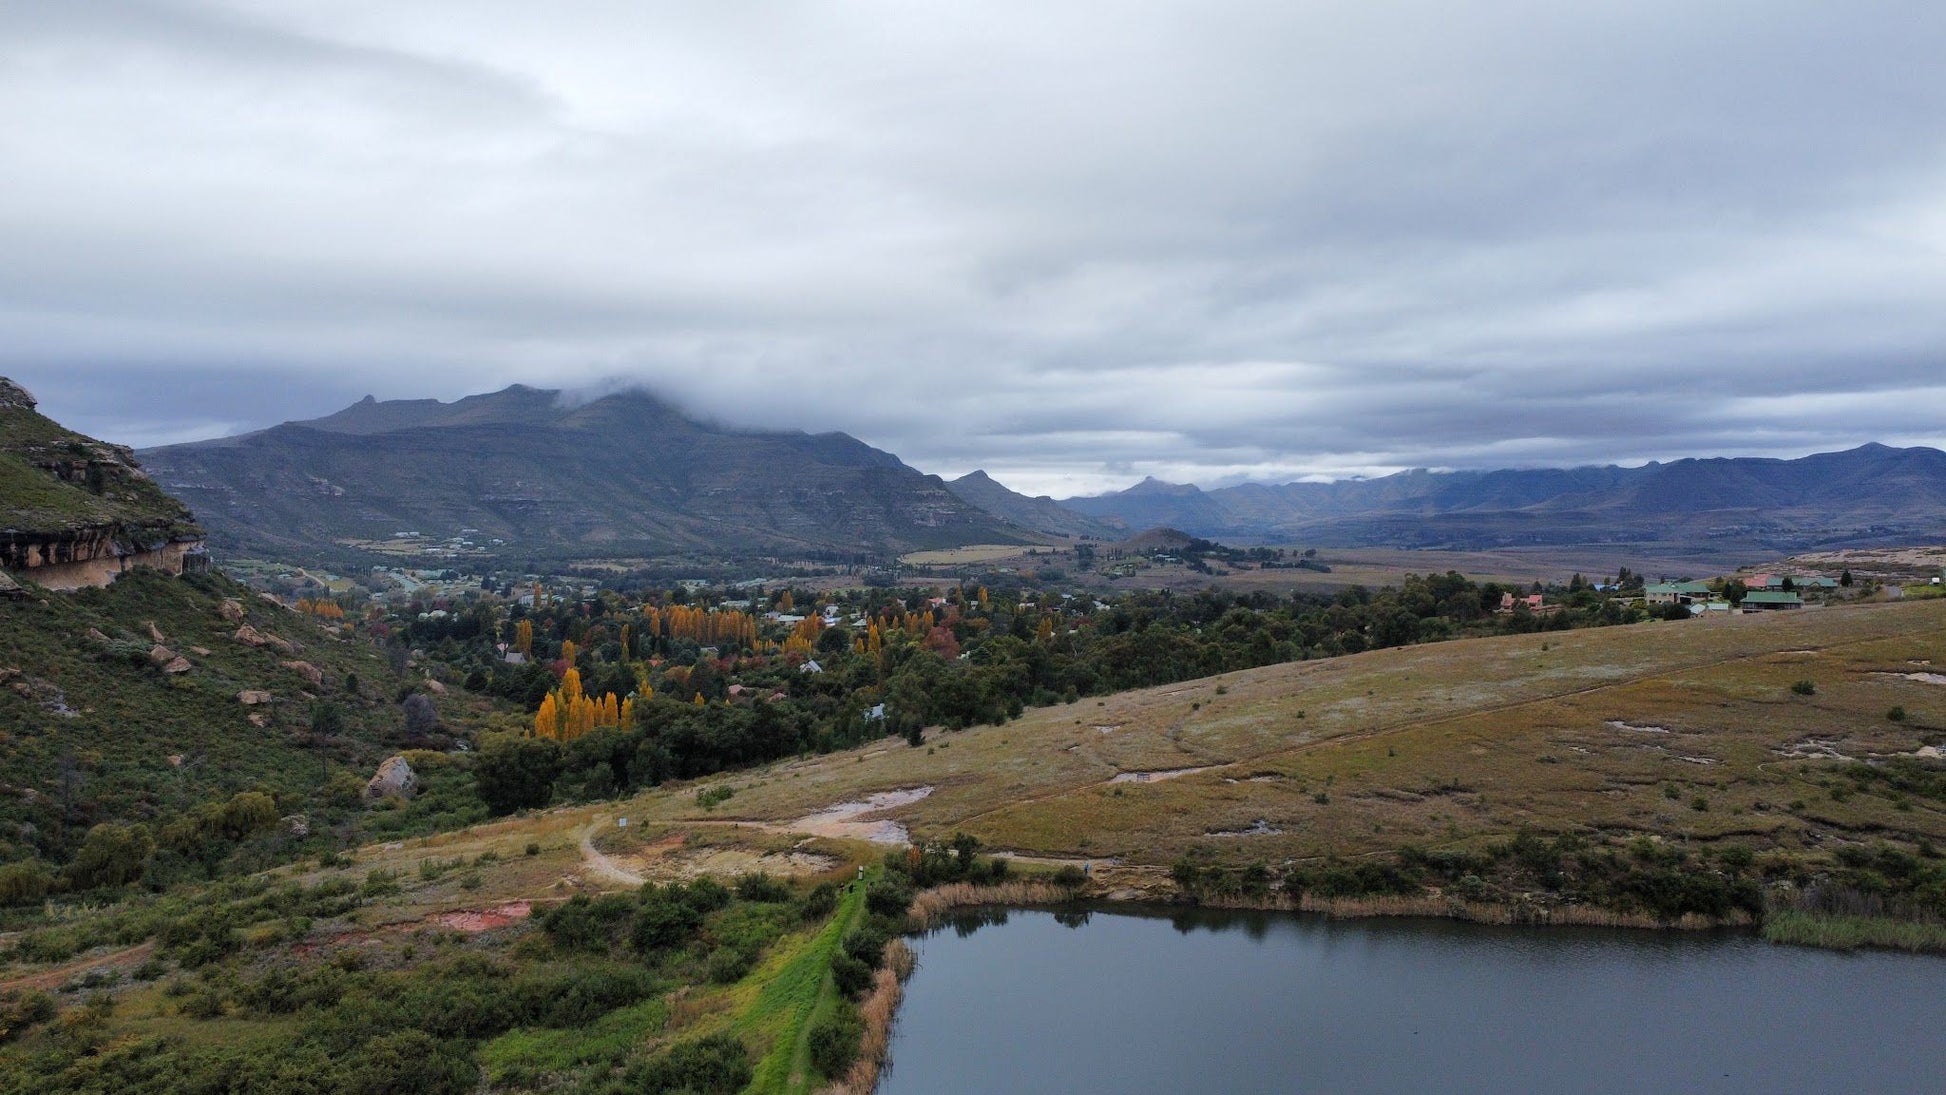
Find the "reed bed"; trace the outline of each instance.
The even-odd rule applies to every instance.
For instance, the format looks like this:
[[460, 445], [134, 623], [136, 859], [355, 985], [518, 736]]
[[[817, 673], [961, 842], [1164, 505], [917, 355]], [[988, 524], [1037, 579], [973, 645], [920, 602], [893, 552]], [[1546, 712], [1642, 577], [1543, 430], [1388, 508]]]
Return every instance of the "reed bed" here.
[[1072, 900], [1076, 891], [1050, 883], [1027, 881], [1010, 881], [996, 884], [951, 883], [926, 890], [917, 896], [910, 907], [909, 914], [916, 925], [923, 929], [935, 926], [941, 918], [955, 908], [988, 905], [1021, 906], [1060, 904]]
[[887, 944], [884, 965], [876, 973], [872, 989], [857, 1007], [865, 1025], [858, 1054], [846, 1076], [822, 1088], [819, 1095], [869, 1095], [874, 1090], [889, 1048], [890, 1030], [903, 994], [903, 982], [911, 976], [916, 957], [903, 940], [896, 939]]
[[1751, 917], [1739, 911], [1721, 919], [1691, 913], [1671, 922], [1649, 914], [1578, 905], [1512, 904], [1467, 902], [1434, 894], [1355, 897], [1316, 897], [1307, 894], [1294, 903], [1274, 894], [1259, 899], [1233, 898], [1205, 901], [1209, 907], [1294, 910], [1343, 919], [1395, 917], [1439, 917], [1484, 924], [1541, 926], [1548, 925], [1692, 930], [1752, 925]]
[[1946, 952], [1946, 926], [1938, 922], [1855, 915], [1837, 915], [1795, 910], [1774, 910], [1766, 917], [1763, 934], [1767, 941], [1780, 944], [1811, 946], [1834, 949], [1882, 948], [1913, 952]]

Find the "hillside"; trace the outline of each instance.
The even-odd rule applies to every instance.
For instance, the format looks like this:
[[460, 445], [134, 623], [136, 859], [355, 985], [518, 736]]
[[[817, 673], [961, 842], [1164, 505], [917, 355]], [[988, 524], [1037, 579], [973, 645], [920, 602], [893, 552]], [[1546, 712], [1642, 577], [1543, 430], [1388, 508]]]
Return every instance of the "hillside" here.
[[979, 542], [1014, 542], [1021, 533], [959, 499], [942, 482], [846, 435], [743, 431], [700, 422], [645, 394], [623, 392], [576, 406], [553, 392], [519, 386], [454, 402], [365, 400], [333, 415], [232, 438], [149, 450], [142, 454], [160, 481], [198, 508], [220, 548], [301, 558], [417, 532], [437, 541], [464, 535], [480, 551], [512, 557], [622, 556], [697, 550], [720, 556], [826, 553], [849, 557]]
[[[147, 568], [129, 572], [107, 587], [0, 603], [0, 801], [0, 863], [31, 856], [64, 863], [95, 822], [144, 822], [157, 827], [215, 798], [252, 790], [271, 793], [283, 813], [305, 815], [322, 837], [328, 820], [348, 821], [358, 814], [358, 792], [381, 760], [403, 748], [438, 748], [468, 730], [486, 706], [458, 694], [429, 697], [441, 711], [441, 729], [431, 735], [409, 735], [399, 698], [422, 686], [421, 678], [396, 671], [378, 646], [289, 611], [212, 572], [175, 578]], [[282, 842], [303, 844], [285, 832], [260, 851]]]
[[1049, 496], [1030, 497], [1011, 490], [993, 479], [981, 469], [947, 482], [947, 488], [964, 501], [1010, 524], [1030, 532], [1114, 540], [1126, 531], [1115, 522], [1088, 517], [1064, 507]]
[[1386, 545], [1472, 549], [1535, 544], [1610, 543], [1720, 545], [1727, 550], [1798, 551], [1828, 545], [1893, 543], [1933, 537], [1946, 514], [1946, 454], [1931, 448], [1896, 449], [1873, 444], [1796, 459], [1690, 459], [1642, 466], [1448, 472], [1409, 471], [1377, 479], [1326, 483], [1252, 484], [1209, 490], [1148, 480], [1122, 492], [1063, 500], [1062, 506], [1094, 518], [1123, 520], [1129, 527], [1174, 526], [1202, 536], [1239, 540], [1285, 540], [1340, 547]]
[[[1604, 844], [1644, 835], [1706, 847], [1734, 845], [1814, 859], [1879, 840], [1908, 848], [1946, 844], [1946, 803], [1864, 773], [1885, 772], [1884, 761], [1946, 743], [1946, 690], [1926, 668], [1946, 663], [1946, 600], [1456, 641], [1267, 667], [1028, 712], [1019, 721], [933, 737], [925, 750], [888, 744], [736, 777], [730, 815], [748, 821], [779, 822], [886, 789], [932, 787], [930, 795], [890, 812], [922, 839], [966, 830], [995, 847], [1046, 857], [1119, 861], [1133, 884], [1157, 886], [1170, 863], [1192, 853], [1216, 864], [1308, 862], [1385, 853], [1401, 847], [1475, 849], [1527, 827]], [[630, 810], [677, 825], [704, 817], [689, 795], [649, 794]]]
[[33, 397], [11, 381], [0, 377], [0, 567], [43, 586], [66, 588], [100, 583], [125, 566], [139, 563], [181, 571], [185, 558], [199, 553], [203, 534], [186, 506], [157, 487], [137, 464], [131, 450], [71, 432], [37, 412]]

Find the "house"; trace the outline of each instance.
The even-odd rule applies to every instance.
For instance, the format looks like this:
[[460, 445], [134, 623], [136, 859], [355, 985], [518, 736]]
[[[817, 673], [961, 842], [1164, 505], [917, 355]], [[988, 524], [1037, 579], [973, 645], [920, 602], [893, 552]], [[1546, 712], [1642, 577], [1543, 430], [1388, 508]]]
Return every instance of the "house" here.
[[1741, 603], [1745, 612], [1795, 609], [1803, 607], [1802, 597], [1794, 592], [1755, 591], [1747, 594]]
[[1765, 573], [1763, 574], [1750, 575], [1743, 580], [1747, 590], [1755, 592], [1774, 592], [1784, 590], [1784, 576]]
[[1529, 612], [1540, 613], [1547, 611], [1551, 607], [1545, 605], [1543, 595], [1537, 593], [1519, 597], [1511, 592], [1503, 592], [1497, 611], [1501, 613], [1512, 613], [1519, 607], [1525, 607]]
[[1682, 582], [1678, 583], [1658, 583], [1644, 586], [1644, 599], [1646, 604], [1689, 604], [1710, 599], [1712, 592], [1708, 584], [1701, 582]]
[[824, 668], [815, 659], [806, 661], [800, 666], [798, 671], [802, 674], [820, 674], [824, 672]]

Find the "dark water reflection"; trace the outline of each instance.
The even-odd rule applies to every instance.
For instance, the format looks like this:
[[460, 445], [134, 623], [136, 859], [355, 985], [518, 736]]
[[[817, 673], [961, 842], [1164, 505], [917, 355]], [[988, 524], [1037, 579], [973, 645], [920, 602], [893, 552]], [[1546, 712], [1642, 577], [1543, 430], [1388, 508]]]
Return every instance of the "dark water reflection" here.
[[1946, 1092], [1946, 959], [1881, 954], [1843, 954], [1768, 945], [1746, 934], [1500, 928], [1436, 920], [1333, 921], [1287, 914], [1194, 910], [1053, 913], [1017, 910], [976, 912], [914, 944], [921, 959], [895, 1028], [883, 1095], [1063, 1092]]

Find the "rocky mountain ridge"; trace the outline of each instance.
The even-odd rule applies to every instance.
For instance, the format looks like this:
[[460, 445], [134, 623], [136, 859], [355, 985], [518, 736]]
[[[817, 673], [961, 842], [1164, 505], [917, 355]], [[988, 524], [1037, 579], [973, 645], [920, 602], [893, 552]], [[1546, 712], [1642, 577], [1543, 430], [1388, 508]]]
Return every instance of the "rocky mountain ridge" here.
[[555, 391], [518, 386], [453, 402], [364, 400], [331, 415], [230, 438], [148, 450], [141, 454], [164, 484], [196, 506], [222, 547], [299, 558], [323, 545], [352, 550], [408, 532], [459, 538], [495, 555], [608, 558], [690, 551], [725, 557], [760, 555], [855, 557], [980, 542], [1021, 542], [1024, 534], [957, 496], [941, 481], [845, 434], [741, 430], [697, 420], [656, 397], [631, 390], [576, 404]]

